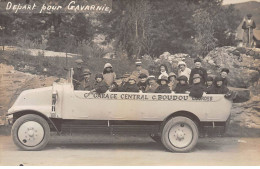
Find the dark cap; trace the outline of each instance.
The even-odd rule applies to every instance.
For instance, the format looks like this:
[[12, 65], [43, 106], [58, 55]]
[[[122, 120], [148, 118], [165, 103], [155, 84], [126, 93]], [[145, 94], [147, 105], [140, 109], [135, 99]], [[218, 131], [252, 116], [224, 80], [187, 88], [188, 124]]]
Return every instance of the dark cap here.
[[142, 73], [139, 75], [140, 80], [142, 78], [147, 78], [148, 76], [146, 74]]
[[209, 76], [208, 76], [206, 80], [207, 81], [213, 81], [213, 77]]
[[199, 62], [201, 62], [201, 59], [200, 58], [196, 58], [194, 61], [194, 63]]
[[224, 68], [220, 71], [222, 72], [226, 72], [228, 74], [229, 73], [229, 69], [228, 68]]
[[252, 14], [246, 14], [248, 15], [246, 16], [251, 18], [252, 16]]
[[216, 77], [215, 78], [216, 83], [218, 81], [223, 81], [223, 78], [221, 76], [218, 76]]
[[193, 79], [200, 78], [201, 78], [200, 74], [194, 74], [193, 77]]
[[181, 76], [176, 79], [179, 81], [183, 80], [184, 81], [188, 81], [188, 78], [185, 76]]

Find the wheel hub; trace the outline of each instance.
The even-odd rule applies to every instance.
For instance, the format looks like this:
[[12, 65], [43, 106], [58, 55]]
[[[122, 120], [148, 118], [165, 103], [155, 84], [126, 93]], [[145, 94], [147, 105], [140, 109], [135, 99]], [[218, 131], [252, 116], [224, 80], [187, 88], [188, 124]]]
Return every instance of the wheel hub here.
[[179, 148], [183, 148], [187, 146], [191, 143], [193, 136], [192, 130], [189, 125], [188, 125], [181, 123], [182, 124], [177, 124], [172, 126], [172, 127], [169, 131], [169, 139], [172, 145]]
[[18, 138], [21, 143], [27, 146], [35, 146], [39, 144], [43, 140], [44, 136], [44, 130], [42, 126], [38, 122], [32, 121], [27, 121], [20, 126], [18, 130]]

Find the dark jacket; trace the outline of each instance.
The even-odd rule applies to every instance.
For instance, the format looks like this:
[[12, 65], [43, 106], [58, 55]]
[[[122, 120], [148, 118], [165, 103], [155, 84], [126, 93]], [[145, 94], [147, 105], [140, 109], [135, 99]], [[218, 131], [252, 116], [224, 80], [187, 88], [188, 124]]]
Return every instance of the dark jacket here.
[[229, 82], [227, 78], [222, 78], [223, 83], [224, 84], [222, 85], [227, 87]]
[[214, 86], [209, 93], [210, 94], [224, 94], [228, 93], [229, 89], [225, 86], [223, 85], [219, 87], [219, 86], [214, 85]]
[[77, 90], [79, 88], [81, 80], [82, 82], [84, 78], [83, 73], [83, 68], [79, 68], [75, 67], [77, 68], [73, 68], [74, 73], [73, 76], [73, 81], [74, 89]]
[[155, 90], [155, 93], [171, 93], [171, 91], [168, 85], [169, 84], [164, 84], [166, 85], [158, 85], [160, 86], [156, 88], [158, 89]]
[[87, 80], [89, 81], [83, 80], [80, 84], [78, 88], [78, 90], [84, 90], [89, 91], [93, 89], [94, 83], [92, 80]]
[[210, 86], [205, 87], [205, 92], [208, 94], [212, 94], [209, 92], [211, 92], [213, 87], [215, 86], [213, 84]]
[[197, 84], [193, 84], [191, 85], [189, 90], [190, 92], [189, 96], [196, 98], [201, 98], [203, 94], [204, 91], [205, 93], [206, 87], [205, 86], [199, 83]]
[[207, 77], [207, 73], [206, 69], [202, 68], [193, 68], [191, 71], [190, 77], [189, 80], [189, 84], [193, 84], [193, 78], [194, 74], [199, 74], [202, 78], [201, 77], [201, 82], [199, 83], [204, 84], [205, 84]]
[[147, 85], [145, 92], [148, 93], [155, 93], [156, 89], [160, 86], [156, 83], [152, 85]]
[[120, 90], [124, 90], [121, 92], [139, 92], [139, 86], [138, 88], [137, 84], [135, 84], [125, 83], [122, 89]]
[[145, 92], [146, 86], [147, 88], [147, 83], [145, 82], [146, 83], [142, 83], [140, 80], [137, 84], [138, 88], [139, 86], [139, 90], [141, 90], [143, 92]]
[[108, 89], [109, 88], [107, 84], [105, 83], [107, 82], [102, 81], [101, 82], [97, 82], [94, 84], [94, 88], [97, 93], [105, 93]]
[[182, 85], [179, 83], [178, 83], [173, 91], [176, 93], [186, 93], [184, 92], [189, 91], [189, 87], [190, 89], [189, 84], [186, 84]]

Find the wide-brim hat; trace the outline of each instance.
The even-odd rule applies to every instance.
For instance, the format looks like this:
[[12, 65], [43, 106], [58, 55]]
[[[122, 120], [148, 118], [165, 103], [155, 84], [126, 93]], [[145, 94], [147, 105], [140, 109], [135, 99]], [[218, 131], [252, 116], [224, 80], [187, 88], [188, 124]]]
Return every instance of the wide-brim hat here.
[[104, 70], [106, 68], [112, 68], [112, 65], [110, 63], [106, 63], [104, 66]]
[[83, 63], [83, 60], [82, 59], [79, 59], [75, 60], [75, 63]]
[[185, 76], [179, 76], [177, 79], [178, 81], [182, 81], [180, 80], [184, 81], [188, 81], [188, 78]]
[[90, 76], [91, 72], [89, 69], [84, 69], [83, 71], [83, 75], [88, 75], [89, 74]]
[[224, 68], [220, 71], [222, 72], [226, 72], [228, 74], [229, 73], [229, 69], [228, 68]]
[[169, 79], [171, 77], [175, 77], [176, 79], [177, 75], [173, 72], [170, 72], [168, 78]]
[[201, 78], [200, 74], [194, 74], [192, 78], [192, 79]]
[[186, 66], [186, 63], [183, 61], [179, 61], [178, 64], [178, 66], [182, 65]]
[[166, 81], [167, 84], [169, 82], [168, 77], [168, 76], [163, 75], [159, 80], [158, 78], [158, 83], [162, 83], [160, 82], [164, 80], [165, 81]]

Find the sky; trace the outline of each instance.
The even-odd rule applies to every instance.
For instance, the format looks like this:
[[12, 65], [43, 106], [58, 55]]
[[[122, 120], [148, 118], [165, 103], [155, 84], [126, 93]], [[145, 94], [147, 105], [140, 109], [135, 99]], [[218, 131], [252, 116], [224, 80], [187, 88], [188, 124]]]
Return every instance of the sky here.
[[230, 4], [241, 3], [251, 1], [255, 1], [260, 2], [260, 0], [223, 0], [223, 5]]

